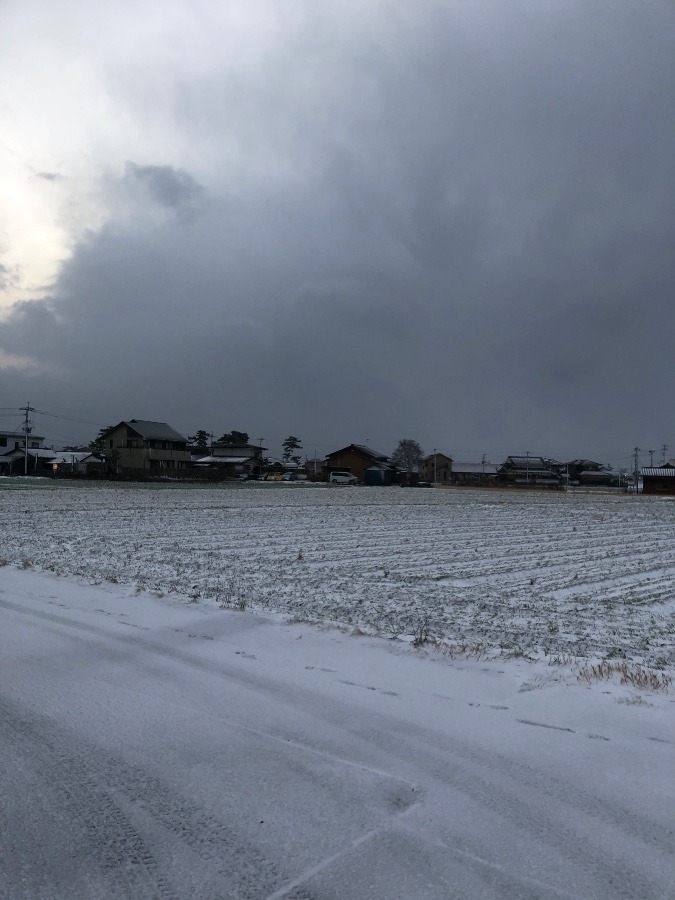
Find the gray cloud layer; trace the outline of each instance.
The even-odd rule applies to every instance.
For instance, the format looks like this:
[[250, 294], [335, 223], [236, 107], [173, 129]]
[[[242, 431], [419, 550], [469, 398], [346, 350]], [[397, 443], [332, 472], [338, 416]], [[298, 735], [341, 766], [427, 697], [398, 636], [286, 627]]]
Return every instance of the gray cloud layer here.
[[[539, 452], [616, 458], [636, 442], [672, 439], [673, 333], [674, 136], [672, 98], [672, 10], [667, 4], [564, 3], [540, 4], [477, 3], [458, 8], [428, 3], [415, 15], [386, 13], [353, 35], [309, 11], [263, 67], [233, 80], [208, 75], [167, 86], [179, 126], [214, 149], [237, 146], [236, 177], [200, 177], [162, 163], [119, 162], [124, 174], [107, 184], [112, 213], [105, 227], [77, 245], [47, 300], [16, 305], [0, 328], [0, 349], [48, 362], [59, 374], [48, 380], [29, 371], [5, 370], [2, 395], [8, 403], [28, 396], [38, 405], [106, 422], [132, 416], [165, 419], [183, 430], [244, 428], [275, 440], [293, 431], [321, 451], [356, 439], [390, 450], [402, 435], [458, 453]], [[129, 106], [153, 102], [150, 90], [129, 93]]]

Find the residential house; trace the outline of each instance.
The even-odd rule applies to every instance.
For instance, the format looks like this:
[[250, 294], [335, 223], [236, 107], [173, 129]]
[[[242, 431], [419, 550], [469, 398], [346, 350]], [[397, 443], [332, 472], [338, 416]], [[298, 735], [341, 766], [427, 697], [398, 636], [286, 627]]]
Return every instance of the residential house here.
[[496, 479], [498, 470], [497, 466], [488, 462], [470, 463], [453, 462], [452, 471], [452, 479], [454, 483], [461, 484], [481, 485], [494, 483]]
[[392, 470], [388, 455], [378, 452], [364, 445], [352, 444], [328, 454], [325, 458], [323, 469], [326, 480], [332, 471], [339, 470], [345, 470], [356, 476], [361, 483], [366, 482], [366, 470], [375, 465], [383, 465]]
[[0, 431], [0, 475], [23, 474], [23, 467], [18, 466], [15, 461], [17, 457], [16, 451], [20, 451], [23, 459], [27, 445], [28, 450], [43, 448], [44, 437], [33, 435], [30, 428], [26, 434], [22, 431]]
[[261, 473], [263, 466], [263, 453], [268, 449], [259, 445], [214, 443], [206, 454], [192, 456], [192, 464], [200, 468], [217, 468], [232, 477], [258, 478]]
[[9, 463], [9, 468], [2, 474], [13, 475], [47, 475], [52, 473], [51, 464], [55, 456], [54, 450], [42, 448], [17, 448], [2, 456], [3, 462]]
[[190, 453], [187, 447], [187, 439], [165, 423], [144, 420], [130, 419], [110, 428], [102, 434], [105, 444], [104, 457], [107, 468], [113, 472], [136, 471], [141, 470], [158, 473], [168, 470], [178, 470], [187, 468], [190, 463]]
[[567, 483], [578, 483], [584, 485], [608, 485], [612, 483], [614, 479], [609, 465], [586, 459], [576, 459], [562, 465], [561, 472], [564, 476]]
[[559, 472], [561, 464], [543, 457], [526, 455], [527, 456], [509, 456], [505, 462], [498, 468], [497, 479], [500, 483], [522, 486], [540, 486], [555, 487], [560, 485], [560, 476]]
[[75, 475], [87, 475], [97, 471], [101, 471], [103, 467], [103, 461], [95, 454], [90, 451], [64, 451], [55, 451], [54, 457], [50, 463], [53, 474], [62, 476]]
[[452, 458], [442, 453], [438, 452], [425, 457], [419, 467], [419, 479], [422, 481], [432, 482], [449, 483], [452, 479], [453, 462]]
[[[24, 448], [26, 435], [23, 431], [0, 431], [0, 456], [13, 450]], [[37, 449], [42, 447], [44, 442], [44, 437], [33, 435], [29, 428], [28, 435], [28, 448]]]

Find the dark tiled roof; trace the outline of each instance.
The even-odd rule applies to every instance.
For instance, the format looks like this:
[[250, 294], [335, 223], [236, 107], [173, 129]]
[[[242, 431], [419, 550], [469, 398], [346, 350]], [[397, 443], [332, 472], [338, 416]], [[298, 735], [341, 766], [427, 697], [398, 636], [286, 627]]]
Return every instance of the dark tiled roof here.
[[187, 443], [187, 439], [172, 428], [166, 423], [133, 419], [120, 424], [125, 424], [145, 439]]
[[530, 456], [529, 458], [525, 456], [509, 456], [505, 465], [511, 465], [519, 467], [529, 467], [531, 468], [536, 467], [547, 468], [545, 461], [542, 457]]
[[327, 454], [327, 458], [331, 457], [352, 451], [358, 452], [375, 460], [388, 460], [389, 458], [388, 454], [380, 453], [367, 446], [355, 444], [351, 444], [347, 446]]
[[353, 446], [363, 452], [369, 454], [377, 459], [388, 459], [390, 455], [376, 451], [371, 448], [367, 446], [354, 444]]

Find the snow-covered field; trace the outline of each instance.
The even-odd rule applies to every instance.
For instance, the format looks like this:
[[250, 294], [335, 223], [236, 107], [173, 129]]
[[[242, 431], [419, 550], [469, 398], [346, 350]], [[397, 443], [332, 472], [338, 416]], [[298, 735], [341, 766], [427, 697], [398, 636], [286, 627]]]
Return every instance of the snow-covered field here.
[[281, 612], [301, 620], [339, 622], [382, 634], [438, 639], [477, 651], [584, 657], [633, 661], [659, 668], [675, 666], [675, 501], [639, 496], [412, 489], [249, 484], [216, 488], [7, 481], [0, 488], [0, 556], [7, 562], [85, 578], [94, 583], [115, 582], [135, 584], [139, 590], [187, 595], [197, 602]]

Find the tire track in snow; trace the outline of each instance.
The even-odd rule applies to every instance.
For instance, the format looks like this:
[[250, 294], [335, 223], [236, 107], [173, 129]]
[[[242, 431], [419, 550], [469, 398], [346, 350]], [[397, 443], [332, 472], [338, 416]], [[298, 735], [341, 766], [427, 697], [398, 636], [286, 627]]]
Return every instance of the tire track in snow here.
[[[19, 709], [4, 698], [0, 698], [0, 718], [2, 722], [2, 735], [38, 773], [49, 773], [48, 789], [56, 798], [69, 826], [74, 828], [78, 836], [76, 857], [84, 856], [88, 864], [93, 860], [99, 860], [96, 874], [103, 880], [106, 897], [172, 900], [180, 899], [162, 872], [153, 854], [138, 831], [120, 807], [109, 784], [102, 783], [91, 767], [86, 764], [75, 742], [65, 742], [53, 723]], [[36, 898], [35, 888], [25, 885], [12, 885], [11, 896], [18, 897], [20, 891], [27, 897]], [[34, 848], [25, 848], [34, 853]]]
[[0, 716], [13, 741], [37, 765], [50, 772], [50, 787], [84, 836], [82, 848], [89, 860], [100, 857], [109, 896], [119, 896], [125, 898], [177, 900], [181, 895], [172, 888], [138, 829], [134, 827], [120, 805], [122, 797], [128, 809], [139, 808], [197, 855], [207, 870], [199, 876], [221, 898], [230, 897], [234, 900], [257, 900], [276, 890], [285, 875], [250, 841], [196, 803], [172, 790], [158, 778], [93, 744], [44, 716], [22, 710], [4, 699], [0, 699]]

